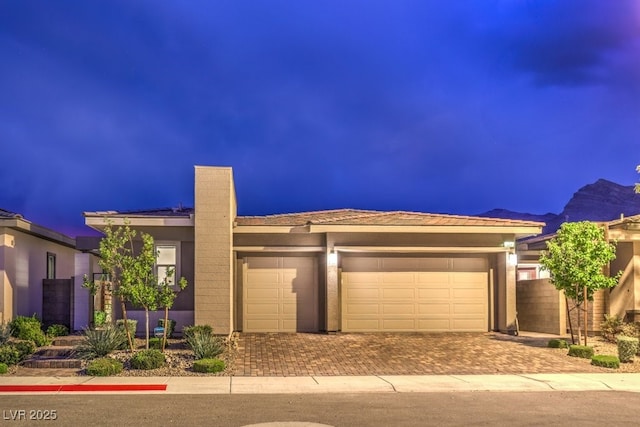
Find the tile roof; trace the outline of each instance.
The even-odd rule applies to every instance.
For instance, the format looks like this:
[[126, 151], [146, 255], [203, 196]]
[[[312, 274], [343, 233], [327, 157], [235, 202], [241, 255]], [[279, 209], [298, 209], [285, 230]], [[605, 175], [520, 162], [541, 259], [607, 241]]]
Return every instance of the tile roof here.
[[[318, 225], [405, 226], [527, 226], [542, 227], [544, 223], [531, 221], [468, 216], [397, 211], [387, 212], [371, 210], [346, 209], [316, 211], [295, 213], [276, 214], [261, 216], [237, 216], [236, 221], [239, 226], [297, 226]], [[177, 208], [165, 208], [141, 210], [119, 211], [85, 212], [85, 216], [107, 216], [112, 215], [125, 216], [188, 217], [195, 212], [193, 208], [181, 206]]]
[[241, 216], [236, 219], [238, 225], [243, 226], [257, 225], [274, 226], [335, 225], [352, 225], [427, 226], [527, 226], [542, 227], [544, 223], [529, 221], [442, 214], [435, 214], [398, 211], [386, 212], [367, 210], [340, 209], [334, 210], [261, 216]]
[[2, 209], [0, 209], [0, 218], [22, 218], [22, 215], [12, 212]]

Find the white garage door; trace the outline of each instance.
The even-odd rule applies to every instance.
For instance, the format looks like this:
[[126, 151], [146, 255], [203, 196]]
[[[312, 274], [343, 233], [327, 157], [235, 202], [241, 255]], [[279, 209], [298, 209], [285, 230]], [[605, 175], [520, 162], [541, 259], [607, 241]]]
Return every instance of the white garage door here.
[[488, 269], [486, 257], [463, 258], [396, 258], [344, 257], [342, 261], [342, 331], [349, 332], [389, 331], [479, 331], [486, 332], [488, 328]]
[[243, 286], [243, 332], [294, 332], [298, 331], [313, 332], [318, 331], [318, 316], [317, 265], [315, 257], [247, 257], [245, 263]]

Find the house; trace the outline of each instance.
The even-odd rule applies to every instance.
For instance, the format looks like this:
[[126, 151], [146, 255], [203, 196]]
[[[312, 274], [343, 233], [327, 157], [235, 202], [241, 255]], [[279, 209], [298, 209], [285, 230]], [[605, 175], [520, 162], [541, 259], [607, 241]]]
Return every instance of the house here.
[[[622, 270], [622, 276], [618, 285], [613, 288], [601, 290], [594, 294], [594, 301], [588, 304], [589, 318], [589, 331], [598, 332], [605, 315], [615, 315], [630, 321], [640, 321], [640, 215], [620, 218], [612, 221], [597, 223], [604, 227], [608, 240], [616, 243], [616, 259], [610, 263], [609, 270], [613, 275]], [[518, 260], [517, 308], [520, 327], [524, 330], [559, 334], [565, 334], [568, 326], [567, 305], [563, 294], [557, 291], [548, 279], [548, 272], [540, 271], [539, 256], [546, 248], [546, 244], [555, 234], [523, 238], [517, 245]], [[572, 312], [573, 323], [577, 320]]]
[[77, 329], [88, 324], [89, 309], [82, 285], [82, 272], [95, 269], [96, 256], [77, 250], [75, 239], [29, 221], [19, 214], [0, 209], [0, 323], [9, 322], [18, 315], [29, 316], [36, 314], [47, 325], [56, 323], [65, 325], [71, 329]]
[[[513, 261], [514, 243], [517, 238], [539, 234], [544, 224], [537, 222], [409, 212], [383, 212], [367, 210], [345, 209], [261, 216], [238, 216], [232, 168], [195, 166], [195, 207], [131, 212], [85, 212], [85, 224], [99, 230], [104, 230], [107, 217], [115, 226], [129, 221], [131, 227], [153, 235], [160, 254], [159, 269], [176, 268], [177, 276], [184, 276], [190, 284], [177, 298], [171, 315], [180, 325], [211, 324], [217, 334], [227, 334], [233, 331], [258, 332], [334, 331], [355, 332], [388, 331], [507, 331], [515, 320], [515, 265]], [[130, 313], [142, 320], [142, 312]]]

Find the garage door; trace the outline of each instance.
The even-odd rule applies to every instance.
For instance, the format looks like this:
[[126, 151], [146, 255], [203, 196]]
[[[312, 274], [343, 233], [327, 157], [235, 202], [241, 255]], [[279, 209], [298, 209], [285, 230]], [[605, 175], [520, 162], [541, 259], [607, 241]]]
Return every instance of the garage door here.
[[384, 331], [478, 331], [486, 332], [488, 328], [488, 269], [486, 257], [463, 258], [393, 258], [343, 257], [342, 262], [342, 330], [353, 332]]
[[243, 288], [243, 331], [248, 332], [294, 332], [298, 331], [313, 332], [318, 330], [317, 264], [314, 257], [248, 257], [245, 261]]

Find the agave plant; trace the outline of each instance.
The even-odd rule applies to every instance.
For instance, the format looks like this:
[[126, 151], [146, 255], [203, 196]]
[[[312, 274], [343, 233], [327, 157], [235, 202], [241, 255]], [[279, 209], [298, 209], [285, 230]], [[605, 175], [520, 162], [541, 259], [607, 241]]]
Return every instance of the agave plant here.
[[83, 342], [75, 347], [76, 354], [81, 358], [92, 359], [105, 356], [122, 347], [126, 342], [127, 338], [123, 330], [109, 325], [102, 329], [84, 329], [84, 338]]

